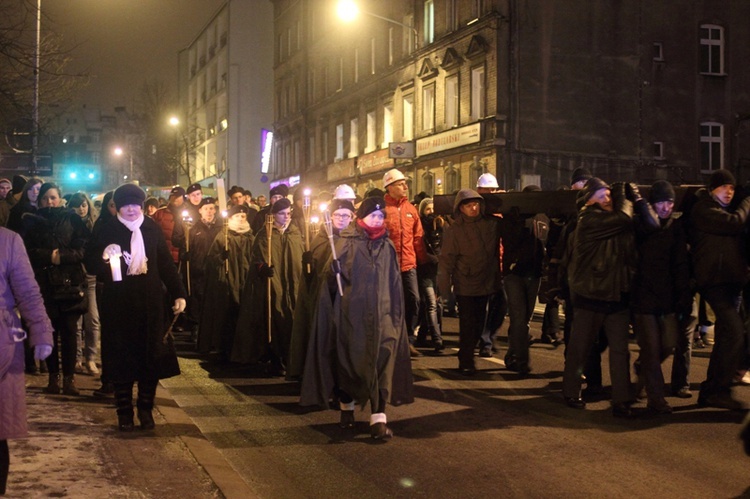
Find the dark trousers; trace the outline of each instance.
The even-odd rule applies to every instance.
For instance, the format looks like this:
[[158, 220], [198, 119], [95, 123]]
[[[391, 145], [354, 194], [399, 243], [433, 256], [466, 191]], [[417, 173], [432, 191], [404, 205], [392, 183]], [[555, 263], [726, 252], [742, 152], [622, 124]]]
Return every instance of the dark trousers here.
[[709, 363], [706, 380], [701, 383], [700, 393], [704, 397], [717, 394], [730, 392], [734, 376], [744, 356], [745, 350], [745, 334], [743, 320], [740, 313], [741, 297], [741, 290], [739, 286], [727, 285], [721, 285], [701, 290], [701, 295], [712, 308], [716, 317], [715, 332], [715, 341]]
[[474, 349], [480, 337], [486, 322], [487, 310], [487, 306], [489, 295], [475, 296], [463, 296], [457, 295], [456, 300], [460, 311], [459, 318], [459, 367], [464, 368], [474, 367]]
[[678, 318], [678, 330], [671, 373], [671, 389], [674, 394], [683, 388], [689, 388], [689, 374], [693, 339], [695, 325], [697, 321], [697, 303], [694, 299], [692, 314]]
[[64, 376], [71, 376], [75, 374], [75, 369], [77, 354], [77, 336], [78, 324], [81, 314], [65, 314], [52, 320], [52, 324], [54, 329], [53, 342], [53, 347], [51, 355], [46, 359], [48, 368], [50, 374], [56, 374], [60, 373], [60, 363], [62, 363], [62, 372]]
[[606, 314], [576, 307], [570, 341], [567, 346], [563, 379], [563, 394], [567, 397], [580, 397], [581, 375], [600, 330], [603, 326], [607, 337], [610, 351], [610, 377], [612, 381], [612, 403], [626, 403], [632, 400], [630, 384], [629, 363], [628, 334], [630, 315], [628, 309]]
[[508, 300], [504, 286], [498, 291], [490, 295], [489, 294], [487, 316], [481, 337], [480, 347], [492, 347], [498, 330], [500, 329], [508, 312]]
[[[132, 415], [133, 411], [132, 403], [134, 382], [127, 382], [125, 383], [114, 383], [114, 392], [117, 411], [117, 415]], [[158, 380], [139, 380], [138, 385], [137, 407], [139, 410], [152, 411], [154, 404], [155, 396]]]
[[666, 404], [664, 397], [664, 379], [661, 365], [672, 353], [677, 342], [678, 330], [678, 322], [675, 314], [660, 315], [646, 314], [634, 314], [634, 328], [640, 351], [638, 359], [639, 367], [639, 374], [643, 379], [647, 394], [649, 406], [658, 407]]
[[5, 494], [6, 490], [7, 480], [9, 472], [9, 465], [10, 461], [9, 456], [9, 449], [8, 445], [7, 440], [0, 440], [0, 495]]
[[554, 299], [545, 304], [542, 326], [542, 336], [547, 338], [551, 341], [559, 340], [561, 339], [559, 314], [560, 304]]
[[541, 279], [537, 277], [524, 277], [511, 274], [504, 277], [504, 284], [508, 300], [509, 322], [508, 337], [509, 345], [506, 357], [506, 364], [512, 364], [521, 369], [528, 367], [529, 363], [529, 323], [532, 317]]
[[415, 268], [401, 273], [404, 293], [405, 311], [405, 319], [407, 332], [410, 343], [414, 342], [416, 329], [419, 323], [419, 307], [420, 303], [419, 290], [417, 275], [417, 269]]

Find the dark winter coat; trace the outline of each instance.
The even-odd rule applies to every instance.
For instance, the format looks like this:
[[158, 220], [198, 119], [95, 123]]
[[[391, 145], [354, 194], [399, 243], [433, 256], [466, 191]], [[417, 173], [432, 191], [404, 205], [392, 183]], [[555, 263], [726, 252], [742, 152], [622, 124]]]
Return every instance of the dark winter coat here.
[[[87, 309], [88, 303], [86, 295], [86, 279], [83, 267], [84, 248], [91, 235], [84, 222], [75, 212], [67, 208], [59, 207], [54, 208], [48, 207], [37, 210], [36, 214], [28, 213], [23, 216], [24, 239], [32, 266], [44, 300], [48, 315], [54, 320], [64, 314], [73, 313], [83, 314]], [[70, 282], [72, 293], [60, 293], [62, 283], [66, 280]], [[61, 264], [55, 266], [52, 262], [52, 252], [58, 250]]]
[[118, 244], [124, 252], [130, 252], [131, 231], [115, 217], [103, 225], [86, 247], [86, 266], [103, 284], [102, 296], [98, 301], [101, 324], [101, 346], [102, 362], [110, 381], [117, 383], [168, 378], [180, 373], [174, 345], [171, 337], [164, 341], [166, 331], [172, 319], [171, 310], [168, 316], [165, 312], [175, 299], [187, 296], [161, 229], [152, 219], [145, 217], [141, 226], [147, 260], [148, 272], [140, 275], [127, 275], [128, 266], [121, 256], [122, 281], [113, 282], [109, 264], [102, 259], [103, 250], [110, 244]]
[[254, 238], [251, 231], [241, 234], [229, 230], [227, 237], [227, 260], [224, 259], [225, 241], [223, 232], [218, 234], [208, 252], [205, 263], [206, 275], [205, 296], [200, 321], [198, 344], [199, 353], [207, 353], [225, 347], [231, 347], [231, 341], [228, 345], [221, 342], [233, 337], [242, 293], [245, 288], [246, 280], [250, 270]]
[[636, 222], [636, 241], [639, 259], [631, 294], [631, 307], [634, 312], [640, 314], [659, 315], [679, 312], [685, 314], [690, 314], [692, 302], [692, 293], [690, 287], [690, 272], [688, 256], [687, 237], [684, 225], [684, 219], [681, 213], [673, 213], [671, 217], [661, 221], [661, 226], [658, 230], [647, 226], [637, 217]]
[[[630, 291], [637, 266], [637, 256], [633, 218], [634, 203], [625, 198], [624, 187], [620, 184], [611, 187], [613, 211], [607, 212], [597, 204], [585, 206], [579, 213], [577, 225], [572, 244], [572, 252], [568, 267], [568, 282], [574, 305], [579, 306], [584, 301], [622, 303]], [[637, 209], [644, 222], [653, 227], [658, 225], [658, 220], [646, 201], [642, 199], [637, 202]]]
[[328, 264], [324, 266], [327, 278], [322, 280], [315, 325], [310, 339], [301, 389], [301, 404], [327, 407], [335, 384], [363, 407], [368, 401], [375, 413], [381, 398], [389, 404], [396, 405], [413, 402], [413, 382], [404, 317], [404, 302], [400, 268], [394, 246], [387, 235], [371, 241], [361, 228], [353, 224], [342, 231], [336, 243], [336, 252], [340, 262], [343, 297], [339, 295], [335, 275]]
[[492, 294], [502, 289], [502, 275], [500, 269], [500, 238], [498, 217], [484, 215], [484, 200], [480, 199], [480, 215], [474, 218], [466, 217], [459, 209], [461, 202], [467, 198], [466, 189], [459, 192], [455, 199], [454, 208], [454, 222], [445, 229], [439, 263], [438, 284], [441, 294], [449, 294], [452, 284], [455, 295], [462, 296], [483, 296]]
[[152, 218], [157, 224], [161, 228], [174, 263], [179, 264], [179, 248], [172, 244], [172, 237], [175, 229], [175, 225], [182, 223], [181, 219], [177, 214], [180, 208], [170, 205], [158, 209], [153, 215]]
[[[276, 272], [271, 279], [271, 292], [272, 332], [270, 340], [270, 346], [275, 355], [287, 362], [291, 338], [293, 317], [302, 271], [302, 254], [304, 250], [302, 238], [297, 228], [290, 224], [283, 234], [274, 226], [272, 236], [272, 264]], [[258, 361], [266, 352], [269, 345], [267, 311], [267, 279], [258, 276], [258, 270], [267, 260], [268, 241], [265, 224], [256, 236], [253, 246], [251, 269], [243, 294], [232, 351], [232, 360], [241, 363], [250, 363]]]
[[38, 345], [53, 345], [53, 328], [47, 315], [39, 289], [23, 243], [19, 235], [5, 228], [0, 228], [0, 440], [27, 437], [27, 415], [25, 399], [24, 342], [16, 340], [22, 338], [21, 321], [14, 309], [19, 311], [28, 332], [29, 344], [32, 348]]
[[439, 256], [441, 249], [445, 223], [443, 217], [432, 214], [420, 217], [424, 233], [424, 242], [427, 258], [425, 263], [418, 265], [418, 273], [420, 277], [435, 280], [437, 276], [438, 268]]
[[704, 187], [696, 192], [697, 200], [690, 214], [690, 241], [694, 274], [698, 289], [721, 285], [733, 285], [742, 286], [748, 282], [748, 263], [745, 251], [745, 239], [746, 223], [750, 209], [750, 197], [743, 199], [734, 211], [722, 207]]

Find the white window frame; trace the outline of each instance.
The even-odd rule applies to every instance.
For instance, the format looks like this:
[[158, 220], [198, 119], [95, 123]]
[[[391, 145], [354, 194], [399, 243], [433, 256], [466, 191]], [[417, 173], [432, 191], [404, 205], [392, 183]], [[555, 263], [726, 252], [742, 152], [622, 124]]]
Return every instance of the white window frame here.
[[393, 127], [393, 105], [389, 103], [389, 104], [384, 105], [383, 120], [383, 140], [382, 147], [387, 148], [394, 138]]
[[336, 154], [334, 158], [334, 162], [344, 160], [344, 123], [340, 123], [336, 125]]
[[359, 152], [359, 143], [358, 139], [359, 137], [358, 122], [358, 118], [354, 118], [350, 120], [350, 129], [349, 146], [349, 150], [348, 157], [351, 158], [358, 156]]
[[377, 146], [377, 130], [376, 113], [374, 110], [367, 113], [366, 120], [367, 120], [366, 124], [367, 128], [366, 132], [366, 143], [364, 152], [367, 153], [371, 152], [375, 150]]
[[484, 117], [486, 107], [485, 74], [485, 69], [484, 65], [475, 67], [471, 69], [471, 117], [472, 121], [476, 121]]
[[343, 88], [344, 74], [344, 70], [343, 57], [339, 57], [338, 60], [338, 82], [337, 91], [341, 91]]
[[422, 129], [425, 131], [432, 131], [435, 127], [435, 84], [431, 82], [431, 84], [423, 86], [422, 91]]
[[[724, 168], [724, 125], [717, 122], [708, 121], [700, 123], [701, 161], [701, 173], [709, 173]], [[718, 164], [714, 164], [713, 158], [718, 154]], [[704, 131], [704, 127], [709, 128]], [[707, 165], [705, 160], [709, 160]]]
[[415, 49], [415, 40], [414, 33], [410, 27], [414, 27], [414, 17], [411, 13], [410, 15], [404, 16], [402, 24], [405, 26], [402, 28], [402, 35], [403, 41], [402, 45], [403, 49], [403, 53], [407, 54], [411, 54]]
[[653, 144], [653, 155], [654, 159], [661, 160], [665, 159], [664, 152], [664, 143], [661, 141], [654, 141]]
[[458, 18], [459, 20], [457, 5], [457, 0], [446, 0], [446, 24], [448, 32], [452, 32], [458, 29]]
[[[725, 75], [724, 60], [724, 39], [725, 41], [724, 29], [721, 25], [705, 24], [700, 26], [700, 50], [701, 54], [700, 61], [700, 70], [701, 74], [712, 75]], [[718, 57], [718, 69], [716, 66], [717, 61], [714, 60]]]
[[445, 126], [448, 128], [452, 128], [459, 125], [459, 84], [458, 75], [456, 74], [445, 77]]
[[356, 84], [359, 80], [359, 50], [355, 46], [354, 51], [354, 81]]
[[372, 36], [370, 43], [370, 74], [373, 75], [376, 73], [376, 38]]
[[394, 36], [395, 32], [393, 27], [388, 28], [388, 66], [392, 66], [394, 61]]
[[430, 44], [434, 42], [434, 25], [435, 21], [434, 6], [434, 0], [424, 0], [423, 9], [423, 40], [425, 45]]
[[408, 141], [413, 139], [414, 135], [414, 98], [413, 94], [403, 95], [402, 102], [402, 134], [403, 140]]

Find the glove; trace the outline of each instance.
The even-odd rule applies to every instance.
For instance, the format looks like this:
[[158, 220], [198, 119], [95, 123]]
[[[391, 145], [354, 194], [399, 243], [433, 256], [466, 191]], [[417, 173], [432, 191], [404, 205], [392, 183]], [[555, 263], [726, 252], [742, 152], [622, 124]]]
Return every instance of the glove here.
[[275, 270], [273, 265], [269, 266], [264, 263], [260, 265], [258, 272], [259, 276], [265, 278], [272, 278], [275, 274]]
[[40, 361], [45, 359], [51, 355], [52, 349], [52, 345], [44, 344], [34, 346], [34, 359]]
[[627, 199], [634, 203], [642, 199], [638, 186], [634, 182], [630, 182], [624, 184], [625, 190], [625, 195]]
[[337, 259], [333, 259], [331, 263], [331, 267], [332, 271], [336, 274], [340, 274], [342, 272], [341, 269], [341, 265], [339, 260]]
[[185, 250], [181, 251], [180, 252], [180, 260], [184, 262], [189, 261], [190, 257], [190, 252], [188, 251], [183, 251]]
[[109, 261], [112, 258], [118, 258], [122, 255], [122, 251], [120, 246], [116, 244], [109, 244], [104, 250], [102, 256], [105, 261]]
[[177, 315], [185, 311], [186, 307], [186, 300], [183, 298], [177, 298], [174, 303], [172, 309], [175, 315]]
[[302, 260], [303, 266], [307, 266], [308, 265], [312, 266], [313, 264], [313, 256], [311, 251], [307, 251], [302, 253]]
[[229, 250], [225, 249], [226, 250], [222, 250], [221, 255], [221, 259], [223, 260], [227, 260], [229, 257]]

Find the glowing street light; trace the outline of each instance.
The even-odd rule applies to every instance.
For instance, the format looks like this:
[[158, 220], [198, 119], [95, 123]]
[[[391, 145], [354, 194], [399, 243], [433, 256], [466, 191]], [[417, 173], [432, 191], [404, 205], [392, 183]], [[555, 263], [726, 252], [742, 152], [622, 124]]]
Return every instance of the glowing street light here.
[[[127, 175], [123, 176], [123, 179], [133, 181], [133, 157], [131, 153], [128, 153], [129, 159], [130, 172], [129, 176]], [[122, 156], [126, 153], [122, 148], [118, 146], [113, 151], [116, 156]]]
[[354, 21], [360, 13], [409, 29], [414, 34], [415, 49], [418, 49], [419, 35], [415, 27], [400, 22], [371, 12], [361, 10], [354, 0], [340, 0], [337, 5], [337, 16], [343, 21], [348, 23]]

